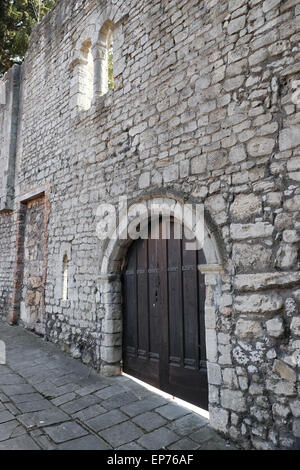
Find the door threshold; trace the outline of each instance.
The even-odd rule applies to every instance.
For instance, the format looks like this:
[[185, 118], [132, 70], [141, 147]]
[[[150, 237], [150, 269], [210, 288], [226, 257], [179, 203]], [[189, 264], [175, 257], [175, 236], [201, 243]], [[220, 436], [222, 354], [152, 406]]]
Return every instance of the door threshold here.
[[171, 401], [176, 404], [193, 412], [209, 420], [209, 413], [208, 411], [187, 402], [179, 398], [173, 396], [165, 392], [134, 377], [123, 372], [122, 371], [121, 375], [132, 380], [150, 391]]

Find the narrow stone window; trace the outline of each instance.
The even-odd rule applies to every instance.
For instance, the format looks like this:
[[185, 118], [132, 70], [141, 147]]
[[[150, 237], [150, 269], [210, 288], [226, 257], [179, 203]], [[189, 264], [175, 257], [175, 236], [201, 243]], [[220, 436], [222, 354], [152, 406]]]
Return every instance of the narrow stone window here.
[[94, 90], [93, 81], [94, 83], [94, 62], [92, 52], [92, 44], [91, 40], [86, 40], [83, 44], [81, 49], [78, 74], [79, 74], [78, 105], [81, 108], [86, 110], [90, 108], [92, 102]]
[[68, 300], [68, 257], [65, 253], [63, 260], [62, 279], [62, 300], [64, 301]]
[[114, 24], [110, 21], [106, 21], [100, 31], [98, 41], [95, 47], [95, 96], [102, 96], [107, 93], [109, 89], [114, 89], [114, 82], [113, 59], [113, 36]]
[[108, 88], [112, 90], [113, 90], [115, 86], [114, 81], [114, 64], [113, 47], [113, 43], [112, 41], [108, 54]]

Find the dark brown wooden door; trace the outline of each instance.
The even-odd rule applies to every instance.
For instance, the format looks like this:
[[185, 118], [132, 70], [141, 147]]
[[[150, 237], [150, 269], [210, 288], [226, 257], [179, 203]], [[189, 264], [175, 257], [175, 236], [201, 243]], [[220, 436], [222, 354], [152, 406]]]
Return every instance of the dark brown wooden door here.
[[[131, 246], [128, 253], [123, 282], [124, 290], [123, 368], [125, 372], [177, 397], [208, 410], [208, 395], [204, 315], [205, 292], [204, 279], [197, 268], [198, 264], [205, 264], [204, 251], [186, 251], [186, 239], [178, 240], [174, 235], [175, 223], [171, 222], [170, 239], [146, 240], [137, 240]], [[159, 225], [161, 234], [163, 221]]]

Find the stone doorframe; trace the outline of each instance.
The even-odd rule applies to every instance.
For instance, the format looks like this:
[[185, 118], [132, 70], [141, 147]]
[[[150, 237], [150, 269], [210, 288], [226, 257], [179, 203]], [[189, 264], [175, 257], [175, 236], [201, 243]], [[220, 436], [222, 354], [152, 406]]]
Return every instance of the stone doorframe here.
[[[122, 348], [123, 309], [122, 300], [122, 285], [121, 274], [128, 249], [133, 241], [122, 239], [122, 233], [127, 227], [121, 225], [117, 228], [120, 229], [119, 236], [108, 241], [105, 248], [102, 252], [102, 262], [98, 285], [101, 295], [101, 305], [104, 312], [100, 349], [101, 371], [106, 375], [119, 375], [121, 370]], [[207, 264], [198, 266], [199, 271], [205, 276], [206, 293], [205, 312], [206, 339], [208, 374], [209, 398], [211, 391], [211, 386], [215, 385], [216, 370], [220, 369], [217, 364], [218, 356], [216, 325], [219, 299], [221, 295], [224, 269], [224, 250], [217, 231], [212, 225], [209, 215], [205, 214], [205, 236], [203, 249]], [[171, 208], [175, 209], [176, 204], [182, 204], [188, 202], [176, 195], [167, 193], [167, 195], [151, 195], [134, 202], [128, 207], [141, 202], [148, 204], [168, 199], [168, 203]], [[150, 211], [145, 218], [149, 218]], [[165, 214], [161, 215], [169, 215], [169, 211]], [[186, 224], [191, 231], [193, 229]]]
[[48, 233], [47, 229], [50, 211], [50, 206], [48, 194], [49, 192], [49, 185], [44, 185], [34, 189], [29, 192], [16, 197], [16, 204], [18, 209], [16, 227], [16, 258], [14, 270], [13, 287], [13, 294], [10, 308], [7, 316], [7, 320], [10, 325], [15, 325], [19, 323], [20, 317], [20, 302], [23, 278], [24, 260], [24, 247], [25, 223], [27, 204], [31, 201], [42, 198], [44, 207], [44, 237], [43, 241], [44, 245], [43, 276], [43, 283], [44, 291], [42, 299], [42, 307], [45, 312], [45, 291], [47, 271], [47, 251]]

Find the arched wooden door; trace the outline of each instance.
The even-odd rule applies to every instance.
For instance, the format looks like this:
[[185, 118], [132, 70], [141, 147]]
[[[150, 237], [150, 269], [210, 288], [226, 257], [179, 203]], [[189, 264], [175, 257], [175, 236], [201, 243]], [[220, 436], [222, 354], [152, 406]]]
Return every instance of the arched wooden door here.
[[175, 223], [171, 221], [170, 239], [146, 240], [139, 239], [132, 244], [129, 250], [123, 278], [124, 300], [123, 357], [123, 371], [166, 392], [183, 399], [204, 409], [208, 409], [208, 391], [206, 357], [204, 313], [205, 295], [204, 276], [198, 271], [198, 265], [206, 263], [203, 251], [187, 251], [185, 239], [175, 239], [174, 233]]

